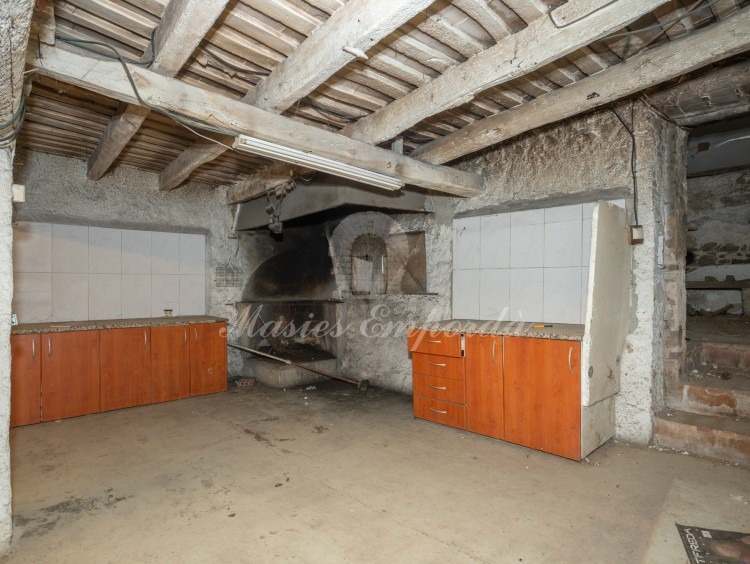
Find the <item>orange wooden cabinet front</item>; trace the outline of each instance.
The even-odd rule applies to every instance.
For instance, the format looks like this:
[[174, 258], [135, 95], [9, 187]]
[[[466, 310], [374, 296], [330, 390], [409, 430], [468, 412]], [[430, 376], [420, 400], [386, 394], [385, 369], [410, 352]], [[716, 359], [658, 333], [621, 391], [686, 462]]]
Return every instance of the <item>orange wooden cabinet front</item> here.
[[227, 332], [225, 323], [193, 324], [189, 328], [192, 333], [190, 344], [190, 394], [194, 396], [215, 393], [227, 390], [227, 349], [226, 336]]
[[581, 411], [580, 382], [581, 342], [520, 337], [505, 337], [504, 374], [505, 440], [535, 449], [580, 461]]
[[101, 410], [104, 411], [132, 407], [151, 403], [151, 347], [150, 328], [128, 328], [103, 330], [100, 337], [101, 371]]
[[85, 331], [51, 333], [42, 335], [42, 371], [41, 386], [42, 422], [100, 412], [100, 330]]
[[10, 426], [14, 427], [41, 422], [41, 335], [35, 335], [15, 335], [11, 337], [11, 403]]
[[467, 430], [499, 439], [504, 438], [503, 345], [503, 337], [490, 335], [469, 334], [465, 335], [465, 363], [466, 377], [465, 381]]
[[190, 354], [189, 335], [191, 331], [190, 326], [157, 326], [151, 328], [151, 378], [152, 402], [156, 403], [186, 398], [190, 396]]

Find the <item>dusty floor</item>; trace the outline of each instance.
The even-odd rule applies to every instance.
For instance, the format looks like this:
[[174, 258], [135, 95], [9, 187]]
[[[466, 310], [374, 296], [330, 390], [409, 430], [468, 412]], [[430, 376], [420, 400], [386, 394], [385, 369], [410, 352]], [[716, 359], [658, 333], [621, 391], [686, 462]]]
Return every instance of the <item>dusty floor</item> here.
[[410, 398], [377, 390], [361, 393], [343, 385], [325, 383], [312, 390], [274, 390], [264, 387], [16, 429], [12, 434], [13, 494], [16, 527], [11, 562], [447, 562], [541, 562], [674, 563], [686, 561], [673, 522], [734, 530], [750, 530], [750, 470], [677, 454], [610, 443], [591, 455], [591, 464], [577, 463], [411, 418]]

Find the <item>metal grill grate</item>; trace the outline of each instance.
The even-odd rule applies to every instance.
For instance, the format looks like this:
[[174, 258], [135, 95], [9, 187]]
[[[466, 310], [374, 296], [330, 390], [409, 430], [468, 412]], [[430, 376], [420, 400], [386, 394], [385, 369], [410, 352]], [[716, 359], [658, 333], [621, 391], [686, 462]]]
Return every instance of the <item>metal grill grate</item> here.
[[220, 266], [216, 268], [215, 277], [215, 286], [220, 287], [238, 287], [242, 286], [242, 277], [239, 270], [230, 265], [225, 266]]

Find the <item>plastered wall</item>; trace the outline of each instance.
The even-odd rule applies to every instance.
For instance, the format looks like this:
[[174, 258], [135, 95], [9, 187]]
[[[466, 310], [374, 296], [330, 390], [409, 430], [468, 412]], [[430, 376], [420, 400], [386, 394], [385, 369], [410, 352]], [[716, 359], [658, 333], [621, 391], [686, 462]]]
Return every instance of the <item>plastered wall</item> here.
[[[428, 261], [428, 291], [435, 295], [417, 296], [393, 296], [348, 302], [344, 308], [350, 329], [343, 337], [340, 371], [358, 378], [366, 378], [383, 387], [407, 393], [411, 392], [411, 367], [403, 332], [374, 338], [361, 334], [362, 323], [377, 324], [378, 312], [392, 328], [427, 319], [444, 319], [450, 316], [452, 258], [452, 222], [454, 218], [585, 202], [596, 200], [625, 198], [628, 211], [633, 212], [633, 184], [630, 166], [631, 138], [611, 112], [603, 111], [564, 122], [493, 147], [456, 163], [460, 168], [486, 174], [488, 189], [480, 196], [468, 199], [434, 197], [435, 214], [393, 216], [405, 229], [425, 230]], [[624, 439], [642, 443], [651, 441], [653, 413], [663, 406], [665, 359], [665, 346], [675, 347], [681, 342], [684, 313], [679, 294], [679, 266], [666, 268], [665, 260], [675, 261], [679, 242], [666, 238], [666, 251], [657, 256], [671, 216], [673, 228], [682, 222], [677, 210], [685, 203], [684, 133], [638, 103], [634, 117], [638, 156], [637, 164], [639, 221], [644, 227], [646, 242], [634, 248], [629, 333], [623, 354], [621, 391], [617, 397], [617, 435]], [[629, 124], [630, 104], [617, 107]], [[668, 309], [672, 317], [665, 321]]]

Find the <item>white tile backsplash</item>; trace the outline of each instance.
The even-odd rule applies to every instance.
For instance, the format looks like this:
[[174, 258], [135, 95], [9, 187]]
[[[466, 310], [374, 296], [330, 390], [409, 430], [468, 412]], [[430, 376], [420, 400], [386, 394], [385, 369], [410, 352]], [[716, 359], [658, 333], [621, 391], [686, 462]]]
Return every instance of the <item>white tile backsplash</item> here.
[[473, 270], [454, 270], [453, 275], [452, 303], [453, 305], [453, 318], [460, 319], [479, 319], [480, 310], [479, 305], [479, 284], [480, 280], [478, 268]]
[[510, 320], [510, 269], [484, 269], [480, 270], [480, 312], [479, 319], [487, 319], [505, 321]]
[[206, 311], [205, 275], [180, 275], [179, 289], [180, 315], [204, 315]]
[[502, 268], [506, 269], [510, 267], [510, 219], [508, 214], [488, 216], [481, 218], [481, 225], [480, 268], [485, 269], [485, 268], [498, 269]]
[[46, 322], [50, 320], [52, 311], [52, 273], [22, 272], [14, 273], [14, 291], [12, 305], [12, 312], [16, 314], [20, 323]]
[[150, 274], [122, 274], [122, 292], [121, 297], [123, 318], [144, 318], [151, 317], [152, 313], [151, 302], [151, 288], [152, 278]]
[[205, 239], [205, 235], [187, 234], [180, 234], [179, 273], [185, 275], [205, 275], [206, 254]]
[[52, 225], [48, 223], [20, 222], [13, 227], [13, 260], [14, 272], [27, 273], [52, 273]]
[[[586, 203], [567, 206], [457, 219], [454, 223], [453, 317], [488, 320], [497, 319], [506, 307], [510, 321], [523, 321], [579, 324], [585, 322], [593, 211], [596, 203]], [[625, 207], [624, 199], [610, 202]]]
[[577, 324], [581, 323], [581, 299], [582, 267], [554, 268], [544, 268], [544, 310], [542, 318], [543, 322]]
[[118, 319], [122, 317], [122, 276], [119, 274], [89, 274], [89, 319]]
[[480, 218], [474, 218], [454, 219], [454, 245], [453, 268], [458, 270], [469, 269], [476, 269], [480, 267]]
[[543, 320], [544, 268], [519, 268], [510, 270], [510, 321], [525, 321], [530, 322]]
[[88, 231], [89, 235], [89, 243], [88, 247], [89, 255], [89, 272], [100, 274], [119, 274], [122, 270], [122, 230], [96, 227], [90, 227]]
[[180, 274], [180, 269], [179, 261], [180, 257], [180, 234], [176, 233], [158, 232], [152, 232], [151, 235], [151, 271], [153, 275], [162, 274]]
[[89, 275], [74, 273], [52, 273], [52, 310], [51, 321], [61, 322], [70, 321], [84, 321], [89, 319]]
[[89, 243], [88, 236], [88, 227], [70, 225], [52, 224], [52, 272], [59, 273], [88, 273], [88, 249]]
[[582, 221], [580, 219], [573, 221], [564, 221], [545, 224], [544, 255], [544, 267], [560, 267], [581, 266], [582, 248]]
[[544, 266], [544, 250], [545, 228], [544, 224], [532, 225], [511, 226], [511, 249], [510, 268], [525, 268], [540, 267]]
[[154, 232], [29, 222], [22, 222], [14, 227], [14, 286], [13, 309], [22, 323], [53, 321], [63, 322], [81, 320], [162, 316], [165, 308], [172, 308], [176, 316], [182, 311], [192, 314], [206, 314], [206, 243], [204, 235]]
[[151, 274], [151, 232], [130, 230], [122, 230], [122, 274]]

